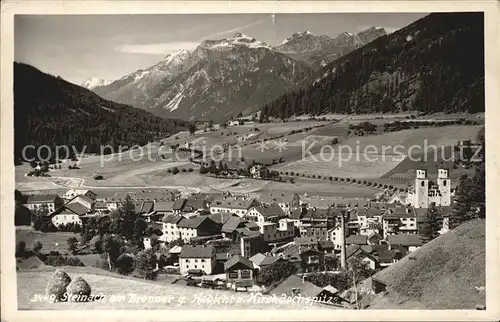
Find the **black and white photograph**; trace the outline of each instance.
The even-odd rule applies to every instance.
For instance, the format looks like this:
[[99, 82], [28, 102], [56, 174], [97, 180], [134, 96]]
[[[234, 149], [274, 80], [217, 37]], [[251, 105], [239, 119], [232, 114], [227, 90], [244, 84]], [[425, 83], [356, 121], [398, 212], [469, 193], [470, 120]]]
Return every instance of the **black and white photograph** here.
[[[357, 12], [259, 11], [255, 4], [252, 11], [189, 13], [158, 12], [48, 13], [17, 13], [12, 16], [12, 59], [1, 63], [12, 68], [9, 106], [2, 98], [2, 146], [2, 174], [14, 180], [11, 187], [2, 178], [2, 217], [9, 217], [9, 224], [2, 227], [13, 238], [1, 258], [9, 256], [15, 288], [13, 300], [19, 311], [33, 311], [140, 310], [173, 310], [172, 317], [193, 310], [205, 310], [205, 319], [210, 319], [210, 310], [252, 310], [281, 312], [300, 310], [304, 320], [318, 312], [351, 312], [363, 310], [498, 310], [488, 288], [499, 288], [486, 277], [498, 268], [488, 269], [486, 230], [499, 228], [491, 194], [486, 207], [486, 176], [499, 171], [486, 162], [486, 136], [491, 150], [499, 147], [494, 138], [495, 128], [486, 128], [486, 95], [487, 56], [485, 39], [487, 12], [479, 10], [444, 10], [366, 12], [358, 5]], [[13, 131], [6, 139], [5, 121]], [[498, 240], [498, 230], [487, 236]]]

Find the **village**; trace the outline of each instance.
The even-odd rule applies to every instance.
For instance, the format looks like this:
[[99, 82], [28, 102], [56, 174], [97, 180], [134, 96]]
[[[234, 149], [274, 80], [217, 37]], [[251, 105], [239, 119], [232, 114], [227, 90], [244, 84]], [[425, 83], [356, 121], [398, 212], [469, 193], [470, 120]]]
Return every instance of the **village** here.
[[[151, 250], [155, 255], [155, 266], [150, 269], [156, 275], [177, 276], [171, 282], [188, 286], [293, 296], [298, 295], [321, 299], [326, 304], [341, 306], [351, 305], [355, 301], [346, 290], [342, 291], [331, 285], [318, 286], [306, 280], [313, 274], [338, 274], [347, 269], [349, 261], [355, 259], [371, 274], [390, 266], [422, 246], [425, 242], [419, 232], [419, 226], [424, 221], [429, 207], [438, 209], [439, 235], [448, 232], [453, 192], [447, 169], [439, 169], [435, 185], [424, 170], [417, 170], [415, 182], [404, 200], [399, 192], [384, 202], [360, 198], [340, 199], [311, 196], [288, 192], [265, 193], [256, 198], [248, 194], [226, 193], [198, 193], [184, 196], [174, 191], [149, 191], [145, 189], [132, 193], [118, 192], [106, 198], [88, 189], [70, 189], [60, 196], [56, 194], [24, 195], [25, 207], [39, 216], [37, 224], [31, 219], [18, 223], [17, 229], [37, 229], [52, 232], [59, 231], [86, 232], [85, 227], [109, 220], [127, 204], [146, 224], [139, 249]], [[74, 249], [73, 254], [96, 253], [94, 235], [91, 241], [82, 235], [80, 242]], [[291, 266], [293, 274], [283, 276], [273, 270]], [[384, 284], [373, 282], [374, 288], [369, 292], [380, 292]], [[137, 255], [137, 251], [130, 251], [123, 254], [132, 258]]]

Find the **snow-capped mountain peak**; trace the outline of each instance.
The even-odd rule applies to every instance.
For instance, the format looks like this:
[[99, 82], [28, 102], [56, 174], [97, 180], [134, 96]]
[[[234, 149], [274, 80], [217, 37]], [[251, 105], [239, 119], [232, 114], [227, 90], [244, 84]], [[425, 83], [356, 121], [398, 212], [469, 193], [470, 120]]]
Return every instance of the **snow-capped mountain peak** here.
[[184, 60], [190, 54], [189, 51], [188, 51], [184, 49], [180, 49], [170, 53], [164, 58], [163, 62], [166, 64], [170, 64], [170, 63]]
[[229, 49], [237, 47], [260, 48], [270, 48], [270, 46], [263, 42], [257, 40], [253, 37], [240, 33], [236, 33], [233, 37], [217, 40], [204, 40], [200, 46], [206, 49], [216, 49], [220, 50]]
[[91, 77], [87, 79], [81, 84], [81, 86], [86, 88], [88, 89], [92, 89], [101, 86], [105, 86], [111, 83], [112, 81], [107, 80], [95, 77]]

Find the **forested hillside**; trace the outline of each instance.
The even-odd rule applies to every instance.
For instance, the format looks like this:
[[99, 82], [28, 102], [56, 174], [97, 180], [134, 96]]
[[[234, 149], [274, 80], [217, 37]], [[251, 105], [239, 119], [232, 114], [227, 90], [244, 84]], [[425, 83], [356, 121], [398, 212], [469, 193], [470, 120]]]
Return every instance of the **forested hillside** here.
[[[23, 148], [28, 145], [40, 146], [47, 145], [52, 148], [58, 145], [74, 146], [80, 153], [85, 145], [85, 152], [94, 153], [100, 153], [100, 146], [109, 145], [114, 147], [123, 146], [129, 146], [136, 144], [143, 145], [159, 136], [164, 136], [183, 129], [186, 125], [186, 121], [162, 119], [145, 111], [106, 100], [86, 89], [68, 82], [60, 78], [46, 74], [29, 65], [14, 62], [14, 114], [15, 156], [18, 161], [22, 154]], [[33, 155], [33, 149], [29, 149], [26, 157], [30, 159]]]
[[423, 113], [444, 112], [484, 112], [484, 46], [483, 13], [433, 13], [392, 34], [381, 37], [325, 66], [309, 84], [298, 90], [285, 94], [262, 108], [261, 119], [269, 116], [285, 118], [295, 115], [333, 113], [377, 113], [407, 111], [418, 111]]

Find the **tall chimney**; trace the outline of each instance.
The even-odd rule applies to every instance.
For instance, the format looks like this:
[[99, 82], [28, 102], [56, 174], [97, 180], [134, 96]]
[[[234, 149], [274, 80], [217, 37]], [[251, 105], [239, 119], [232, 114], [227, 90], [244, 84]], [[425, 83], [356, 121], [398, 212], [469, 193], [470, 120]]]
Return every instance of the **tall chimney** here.
[[340, 233], [341, 247], [341, 267], [342, 269], [346, 269], [346, 248], [345, 229], [345, 221], [344, 214], [342, 211], [341, 216], [341, 226], [340, 224], [341, 229]]

